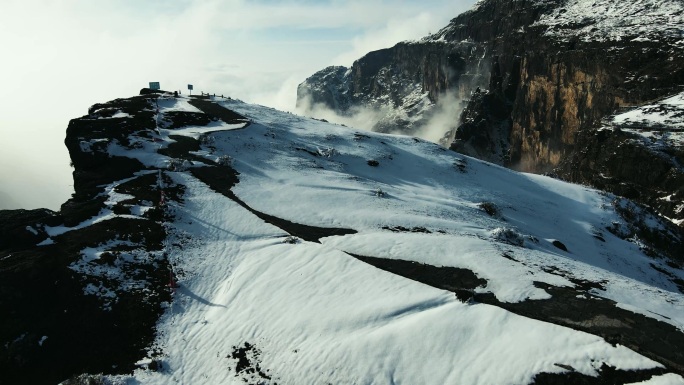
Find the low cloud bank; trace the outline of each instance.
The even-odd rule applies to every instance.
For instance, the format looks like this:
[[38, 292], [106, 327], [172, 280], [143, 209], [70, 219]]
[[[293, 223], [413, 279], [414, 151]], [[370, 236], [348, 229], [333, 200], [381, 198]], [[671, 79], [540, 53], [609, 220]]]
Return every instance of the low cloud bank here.
[[310, 97], [306, 96], [298, 101], [298, 106], [295, 112], [301, 115], [312, 117], [318, 119], [323, 119], [330, 122], [364, 130], [371, 131], [378, 122], [389, 114], [390, 110], [388, 107], [376, 108], [355, 106], [343, 113], [334, 110], [321, 103], [313, 103]]
[[[412, 135], [439, 144], [444, 135], [458, 126], [460, 116], [465, 105], [465, 101], [455, 93], [449, 92], [441, 95], [436, 103], [427, 101], [429, 106], [423, 110], [422, 115], [409, 117], [405, 111], [397, 110], [388, 106], [375, 107], [369, 106], [354, 106], [343, 113], [336, 111], [321, 103], [312, 103], [311, 98], [307, 96], [299, 101], [299, 105], [295, 112], [299, 114], [355, 128], [371, 131], [378, 131], [378, 123], [381, 123], [382, 131], [398, 135]], [[410, 122], [406, 128], [400, 125]], [[393, 130], [392, 126], [397, 126]]]

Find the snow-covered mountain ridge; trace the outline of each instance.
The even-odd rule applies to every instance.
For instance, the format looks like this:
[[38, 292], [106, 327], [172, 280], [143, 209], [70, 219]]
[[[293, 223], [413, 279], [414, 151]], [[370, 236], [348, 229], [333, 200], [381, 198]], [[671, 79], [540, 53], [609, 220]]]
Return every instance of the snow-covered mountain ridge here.
[[[96, 326], [86, 324], [75, 334], [70, 326], [30, 319], [30, 314], [63, 314], [64, 297], [57, 297], [51, 307], [6, 308], [22, 301], [0, 303], [24, 324], [3, 319], [0, 383], [30, 378], [32, 383], [53, 383], [79, 373], [110, 373], [90, 378], [105, 383], [150, 384], [224, 383], [279, 384], [326, 383], [521, 384], [563, 383], [684, 384], [684, 276], [680, 234], [669, 222], [625, 199], [540, 176], [522, 174], [464, 156], [417, 138], [370, 133], [224, 98], [187, 98], [155, 93], [93, 106], [88, 115], [70, 122], [66, 143], [74, 160], [76, 193], [60, 213], [6, 211], [0, 239], [0, 288], [4, 294], [22, 288], [21, 278], [47, 268], [61, 278], [49, 281], [50, 290], [80, 294], [64, 317], [95, 317], [93, 323], [117, 321], [102, 337]], [[148, 314], [157, 324], [135, 325], [136, 314]], [[54, 357], [67, 351], [69, 345], [74, 354], [57, 367]], [[137, 345], [117, 344], [116, 340], [133, 332]], [[22, 295], [38, 304], [46, 291]], [[75, 338], [80, 331], [91, 339]]]

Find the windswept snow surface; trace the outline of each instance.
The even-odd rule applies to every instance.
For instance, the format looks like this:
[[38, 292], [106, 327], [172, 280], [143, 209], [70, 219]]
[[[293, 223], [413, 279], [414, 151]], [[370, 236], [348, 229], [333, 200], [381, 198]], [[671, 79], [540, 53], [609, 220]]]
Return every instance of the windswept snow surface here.
[[672, 374], [666, 374], [661, 376], [655, 376], [649, 380], [641, 382], [629, 384], [630, 385], [678, 385], [682, 383], [682, 377]]
[[[681, 0], [641, 0], [625, 1], [603, 0], [567, 0], [564, 6], [554, 7], [550, 13], [543, 15], [537, 23], [549, 27], [545, 34], [562, 39], [580, 38], [585, 41], [618, 41], [626, 39], [635, 39], [641, 41], [653, 40], [658, 41], [663, 37], [678, 40], [678, 45], [684, 45], [684, 5]], [[541, 3], [548, 2], [548, 0], [536, 0]]]
[[[453, 294], [377, 269], [354, 258], [346, 253], [470, 269], [488, 284], [477, 291], [491, 292], [502, 302], [549, 298], [549, 294], [533, 282], [574, 287], [568, 278], [547, 272], [555, 269], [578, 279], [603, 283], [605, 290], [593, 289], [592, 294], [617, 301], [621, 306], [684, 329], [684, 302], [675, 285], [650, 265], [669, 270], [664, 263], [646, 257], [635, 244], [619, 239], [603, 229], [622, 222], [611, 205], [612, 196], [544, 177], [517, 173], [445, 150], [436, 145], [413, 138], [362, 132], [232, 100], [220, 103], [252, 120], [246, 129], [215, 131], [202, 150], [215, 156], [229, 155], [241, 181], [231, 191], [253, 209], [303, 225], [357, 229], [357, 234], [324, 238], [319, 243], [291, 240], [286, 232], [261, 220], [234, 201], [214, 191], [187, 172], [166, 172], [177, 183], [186, 186], [183, 202], [167, 202], [176, 219], [168, 224], [167, 251], [180, 285], [159, 324], [156, 346], [164, 370], [157, 372], [141, 369], [126, 380], [132, 384], [220, 384], [267, 383], [290, 384], [527, 384], [540, 372], [560, 373], [569, 365], [582, 374], [595, 375], [603, 363], [622, 369], [654, 368], [661, 365], [628, 349], [589, 334], [519, 316], [494, 306], [459, 302]], [[236, 350], [247, 345], [246, 359], [254, 370], [240, 370]], [[401, 233], [383, 227], [425, 228], [431, 233]], [[680, 376], [670, 375], [646, 383], [684, 383]], [[497, 207], [500, 213], [490, 217], [478, 205], [487, 202]], [[516, 234], [515, 242], [502, 242], [501, 234]], [[145, 158], [154, 165], [161, 155], [148, 154]], [[553, 246], [553, 241], [563, 242], [568, 252]], [[671, 272], [684, 279], [680, 269]]]
[[684, 130], [684, 92], [679, 94], [669, 97], [656, 104], [652, 104], [640, 107], [613, 117], [612, 121], [617, 124], [628, 125], [650, 125], [658, 124], [664, 128]]
[[656, 103], [632, 109], [632, 110], [619, 114], [611, 118], [610, 123], [614, 125], [618, 125], [622, 129], [629, 132], [635, 133], [646, 139], [644, 143], [656, 149], [661, 149], [667, 147], [684, 147], [684, 92], [682, 92]]

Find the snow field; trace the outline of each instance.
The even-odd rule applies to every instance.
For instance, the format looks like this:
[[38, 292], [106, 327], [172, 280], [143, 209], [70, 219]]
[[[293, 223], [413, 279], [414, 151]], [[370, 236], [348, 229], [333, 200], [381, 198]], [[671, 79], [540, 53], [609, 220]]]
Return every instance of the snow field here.
[[[436, 383], [503, 384], [526, 383], [539, 371], [562, 372], [555, 362], [570, 365], [582, 373], [593, 374], [602, 361], [623, 369], [654, 367], [655, 363], [623, 347], [614, 348], [595, 336], [517, 316], [498, 308], [484, 305], [470, 306], [457, 301], [451, 293], [436, 289], [372, 268], [328, 246], [312, 243], [285, 244], [277, 237], [283, 235], [281, 231], [263, 222], [239, 206], [186, 175], [176, 173], [175, 178], [189, 187], [185, 204], [176, 208], [178, 230], [183, 240], [187, 234], [197, 241], [184, 249], [173, 249], [172, 256], [190, 278], [180, 278], [181, 286], [169, 311], [160, 324], [159, 346], [164, 348], [169, 369], [167, 373], [137, 372], [136, 379], [145, 384], [190, 383], [243, 383], [231, 369], [231, 360], [227, 358], [233, 348], [249, 341], [261, 350], [261, 366], [268, 369], [277, 383], [294, 384], [319, 382], [344, 383]], [[497, 362], [497, 371], [487, 367], [492, 362]]]
[[[231, 100], [220, 103], [253, 121], [244, 131], [227, 126], [210, 134], [213, 140], [200, 151], [206, 157], [230, 156], [241, 180], [232, 191], [252, 208], [293, 222], [322, 227], [339, 227], [357, 230], [357, 234], [321, 239], [321, 244], [308, 242], [284, 243], [287, 233], [263, 221], [185, 172], [166, 172], [186, 189], [183, 203], [169, 202], [167, 207], [177, 218], [165, 225], [169, 233], [166, 250], [181, 284], [159, 323], [157, 343], [164, 369], [158, 373], [141, 369], [123, 380], [131, 384], [276, 382], [282, 384], [327, 383], [521, 384], [530, 382], [536, 373], [567, 371], [557, 363], [592, 376], [603, 363], [625, 370], [652, 368], [660, 365], [620, 345], [614, 347], [594, 335], [522, 317], [493, 306], [463, 304], [450, 293], [382, 271], [351, 257], [344, 252], [470, 269], [488, 284], [477, 291], [490, 291], [504, 303], [547, 298], [550, 294], [534, 286], [534, 280], [557, 286], [575, 286], [569, 279], [544, 271], [553, 268], [579, 279], [608, 283], [591, 293], [620, 302], [620, 306], [683, 328], [684, 305], [675, 285], [655, 270], [637, 247], [606, 232], [605, 227], [620, 219], [611, 205], [612, 196], [543, 177], [521, 174], [456, 154], [415, 138], [361, 132]], [[247, 343], [255, 347], [248, 359], [271, 379], [236, 370], [235, 350]], [[139, 158], [151, 166], [169, 161], [151, 146], [133, 151], [121, 149], [121, 155]], [[506, 243], [492, 235], [506, 227], [523, 240], [518, 246]], [[209, 132], [188, 128], [159, 133], [164, 144], [169, 133], [196, 137]], [[423, 227], [432, 233], [394, 233], [381, 227]], [[661, 376], [646, 383], [684, 383], [680, 376]], [[501, 213], [490, 217], [478, 205], [491, 202]], [[568, 253], [551, 245], [555, 239], [567, 246]], [[184, 103], [174, 103], [171, 108], [185, 109]], [[500, 257], [505, 252], [519, 262]], [[593, 237], [600, 230], [604, 243]]]
[[[651, 267], [656, 261], [640, 252], [638, 246], [615, 237], [604, 228], [620, 220], [612, 206], [613, 197], [595, 190], [536, 175], [519, 173], [457, 154], [443, 151], [437, 145], [407, 137], [362, 133], [369, 137], [358, 140], [352, 130], [236, 102], [226, 102], [227, 106], [247, 116], [256, 115], [260, 117], [259, 123], [240, 133], [215, 133], [216, 150], [238, 159], [233, 166], [242, 174], [234, 192], [253, 208], [279, 217], [317, 226], [353, 228], [361, 233], [328, 239], [342, 250], [362, 255], [409, 260], [437, 265], [469, 268], [490, 282], [488, 287], [501, 301], [516, 302], [528, 298], [545, 299], [547, 294], [533, 285], [535, 280], [561, 286], [570, 285], [566, 279], [543, 272], [542, 268], [551, 267], [570, 272], [574, 277], [595, 282], [607, 281], [606, 290], [597, 294], [636, 308], [646, 305], [639, 313], [668, 322], [684, 330], [684, 302], [675, 284]], [[491, 232], [498, 228], [511, 228], [525, 237], [523, 248], [492, 242]], [[380, 227], [397, 225], [408, 227], [422, 226], [432, 231], [442, 230], [449, 235], [377, 234]], [[320, 160], [294, 148], [319, 148], [327, 146], [335, 148], [336, 155]], [[488, 217], [477, 205], [482, 202], [492, 202], [502, 210], [503, 219]], [[498, 258], [504, 250], [525, 264], [511, 267], [512, 262]], [[461, 174], [453, 165], [456, 159], [467, 159], [467, 172]], [[365, 160], [378, 158], [377, 154], [388, 154], [377, 168], [368, 166]], [[278, 146], [269, 144], [260, 131], [269, 132], [279, 139]], [[551, 244], [551, 240], [560, 240], [570, 252], [562, 251]], [[374, 191], [381, 188], [387, 196], [378, 198]], [[314, 158], [316, 167], [308, 166], [309, 158]], [[593, 237], [597, 231], [606, 242]], [[683, 278], [681, 270], [673, 272]]]

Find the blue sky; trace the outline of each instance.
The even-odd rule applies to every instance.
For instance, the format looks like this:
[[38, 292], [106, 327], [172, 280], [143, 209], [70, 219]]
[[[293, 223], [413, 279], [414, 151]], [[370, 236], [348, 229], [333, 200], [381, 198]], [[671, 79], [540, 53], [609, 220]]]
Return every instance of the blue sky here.
[[6, 150], [0, 153], [0, 194], [7, 193], [24, 208], [47, 207], [55, 210], [72, 192], [68, 154], [62, 142], [69, 119], [84, 115], [92, 104], [135, 94], [150, 81], [159, 81], [164, 89], [184, 89], [188, 83], [194, 83], [196, 91], [214, 92], [285, 110], [294, 110], [297, 85], [314, 72], [329, 65], [348, 65], [369, 51], [391, 46], [400, 41], [419, 38], [446, 25], [449, 20], [472, 6], [476, 0], [385, 1], [379, 0], [280, 1], [210, 0], [1, 0], [0, 5], [0, 48], [3, 52], [0, 68], [0, 83], [4, 88], [0, 95], [0, 138]]

